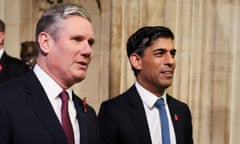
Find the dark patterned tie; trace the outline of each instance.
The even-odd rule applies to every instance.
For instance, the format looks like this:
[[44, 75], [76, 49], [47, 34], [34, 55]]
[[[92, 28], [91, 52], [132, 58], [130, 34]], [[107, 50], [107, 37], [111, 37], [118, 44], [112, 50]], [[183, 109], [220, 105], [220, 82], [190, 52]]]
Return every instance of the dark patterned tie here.
[[156, 105], [156, 106], [159, 110], [161, 122], [162, 136], [162, 140], [163, 144], [170, 144], [170, 138], [169, 127], [167, 115], [165, 107], [164, 99], [162, 98], [161, 98], [157, 100]]
[[65, 91], [63, 91], [60, 95], [62, 102], [61, 115], [62, 113], [61, 119], [62, 117], [62, 126], [67, 137], [68, 143], [69, 144], [74, 144], [74, 135], [72, 126], [68, 112], [68, 101], [69, 97], [67, 92]]

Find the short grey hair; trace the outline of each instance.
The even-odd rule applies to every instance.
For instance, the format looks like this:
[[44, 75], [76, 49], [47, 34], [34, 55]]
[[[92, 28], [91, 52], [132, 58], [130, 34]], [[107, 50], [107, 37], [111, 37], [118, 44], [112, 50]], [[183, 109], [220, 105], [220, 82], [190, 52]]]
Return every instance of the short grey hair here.
[[91, 17], [88, 11], [81, 6], [76, 4], [62, 3], [61, 4], [57, 4], [53, 6], [43, 13], [37, 24], [35, 33], [36, 45], [38, 49], [39, 47], [38, 36], [41, 32], [45, 32], [49, 34], [53, 37], [54, 40], [57, 40], [58, 36], [58, 32], [61, 27], [61, 21], [69, 17], [74, 15], [79, 16], [86, 18], [90, 23], [91, 21]]

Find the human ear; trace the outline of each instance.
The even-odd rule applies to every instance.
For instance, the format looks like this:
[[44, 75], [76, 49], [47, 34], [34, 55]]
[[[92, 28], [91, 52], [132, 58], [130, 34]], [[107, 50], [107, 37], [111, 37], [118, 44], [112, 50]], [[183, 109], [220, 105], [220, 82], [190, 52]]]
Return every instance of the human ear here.
[[138, 54], [134, 53], [132, 53], [129, 58], [130, 63], [132, 66], [133, 67], [137, 70], [141, 70], [142, 68], [142, 59]]
[[41, 52], [45, 54], [48, 54], [50, 50], [51, 44], [53, 40], [51, 36], [47, 33], [45, 32], [41, 32], [38, 36], [38, 40]]

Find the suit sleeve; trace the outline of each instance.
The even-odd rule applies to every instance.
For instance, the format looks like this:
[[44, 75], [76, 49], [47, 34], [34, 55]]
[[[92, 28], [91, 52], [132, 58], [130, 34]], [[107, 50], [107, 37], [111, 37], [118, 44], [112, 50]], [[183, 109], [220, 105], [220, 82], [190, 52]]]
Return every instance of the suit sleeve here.
[[101, 144], [120, 144], [120, 139], [118, 139], [118, 129], [114, 121], [112, 113], [109, 111], [112, 109], [108, 108], [108, 107], [106, 103], [102, 103], [99, 113], [98, 118], [100, 130]]
[[185, 143], [186, 144], [193, 144], [193, 137], [192, 122], [192, 118], [190, 110], [188, 106], [187, 107], [186, 111], [187, 119], [185, 126], [186, 128], [185, 135], [186, 133], [185, 140], [184, 139]]
[[89, 144], [99, 144], [100, 139], [99, 128], [98, 122], [95, 110], [92, 107], [88, 106], [88, 112], [89, 116], [88, 119], [89, 117], [87, 124], [88, 122], [89, 134], [88, 133], [89, 140]]
[[6, 108], [2, 102], [0, 104], [0, 144], [9, 144], [10, 142], [10, 135], [11, 131], [10, 122], [7, 112]]

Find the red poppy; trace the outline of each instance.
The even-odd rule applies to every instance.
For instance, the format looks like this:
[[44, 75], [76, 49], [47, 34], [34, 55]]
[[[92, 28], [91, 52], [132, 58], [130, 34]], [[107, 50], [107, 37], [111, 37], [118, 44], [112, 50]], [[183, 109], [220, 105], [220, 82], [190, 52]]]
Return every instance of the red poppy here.
[[0, 71], [2, 71], [3, 67], [1, 63], [0, 66]]
[[83, 101], [84, 109], [85, 114], [87, 111], [87, 104], [86, 97], [84, 97]]
[[179, 118], [177, 114], [174, 115], [175, 121], [178, 121], [179, 119]]

